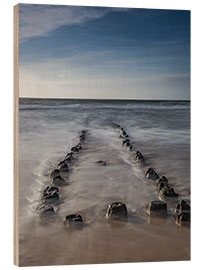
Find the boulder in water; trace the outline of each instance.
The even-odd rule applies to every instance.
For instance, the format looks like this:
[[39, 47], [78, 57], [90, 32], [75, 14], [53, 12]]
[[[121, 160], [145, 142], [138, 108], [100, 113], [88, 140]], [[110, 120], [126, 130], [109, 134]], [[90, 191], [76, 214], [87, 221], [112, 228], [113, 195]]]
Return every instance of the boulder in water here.
[[71, 149], [72, 152], [79, 152], [79, 148], [78, 150], [77, 146], [73, 146]]
[[108, 165], [107, 164], [105, 161], [101, 160], [100, 160], [96, 162], [98, 164], [104, 166]]
[[186, 213], [190, 212], [190, 205], [184, 200], [180, 200], [176, 206], [176, 208], [175, 212], [178, 214], [183, 213], [185, 213], [188, 212]]
[[60, 176], [56, 176], [58, 177], [54, 177], [52, 180], [52, 184], [58, 186], [63, 186], [67, 184], [65, 180], [66, 179], [64, 179]]
[[163, 216], [167, 214], [167, 204], [161, 201], [153, 201], [150, 203], [149, 204], [147, 208], [147, 214], [153, 217], [153, 216], [156, 217]]
[[58, 169], [54, 169], [56, 170], [52, 171], [51, 176], [53, 178], [59, 176], [60, 176], [60, 170]]
[[159, 176], [155, 171], [153, 168], [148, 168], [146, 172], [146, 177], [149, 179], [156, 180], [160, 177]]
[[85, 139], [85, 135], [80, 135], [79, 138], [80, 138], [80, 142], [83, 142]]
[[140, 163], [144, 163], [144, 157], [140, 151], [136, 151], [135, 156], [136, 161]]
[[51, 194], [44, 195], [42, 199], [42, 203], [47, 204], [53, 203], [53, 204], [57, 202], [59, 202], [59, 195], [57, 191], [56, 190], [50, 193]]
[[71, 161], [72, 160], [74, 159], [73, 156], [74, 153], [73, 152], [69, 152], [69, 154], [68, 152], [65, 158], [66, 161], [67, 159]]
[[131, 151], [132, 147], [133, 146], [129, 143], [131, 142], [126, 142], [128, 143], [125, 143], [126, 148], [127, 146]]
[[128, 139], [124, 139], [122, 143], [122, 145], [127, 145], [125, 144], [130, 143], [130, 140]]
[[79, 152], [82, 148], [81, 144], [80, 143], [78, 144], [77, 145], [72, 147], [71, 150], [73, 152]]
[[166, 186], [162, 188], [159, 193], [159, 196], [161, 200], [164, 200], [176, 198], [178, 197], [178, 195], [174, 190], [173, 188], [169, 186]]
[[47, 196], [53, 194], [53, 192], [55, 192], [59, 193], [59, 191], [58, 187], [52, 186], [48, 186], [44, 189], [43, 196]]
[[64, 159], [64, 163], [65, 161], [67, 165], [71, 163], [72, 163], [73, 158], [71, 157], [67, 157]]
[[67, 162], [66, 159], [62, 161], [58, 164], [58, 169], [62, 171], [69, 172], [68, 160]]
[[189, 225], [190, 223], [190, 212], [181, 212], [183, 213], [179, 213], [176, 217], [176, 224], [180, 226], [183, 225]]
[[159, 186], [160, 183], [168, 184], [168, 179], [164, 176], [161, 177], [157, 179], [156, 178], [156, 182]]
[[127, 213], [127, 208], [125, 204], [121, 202], [114, 202], [110, 204], [107, 209], [106, 216], [107, 218], [114, 219], [123, 219], [127, 218], [128, 212]]
[[62, 178], [60, 174], [60, 170], [58, 169], [54, 170], [51, 174], [52, 180], [52, 184], [56, 186], [62, 186], [66, 185], [66, 183], [65, 179]]
[[53, 206], [49, 204], [45, 205], [47, 204], [43, 205], [41, 205], [37, 210], [37, 211], [40, 215], [42, 217], [47, 217], [52, 215], [55, 214], [56, 211], [55, 210], [54, 206]]
[[158, 186], [157, 190], [158, 188], [158, 192], [160, 192], [160, 190], [166, 187], [169, 187], [169, 185], [162, 182], [161, 181], [158, 185]]
[[64, 222], [63, 222], [65, 226], [72, 228], [76, 228], [78, 229], [82, 228], [83, 224], [83, 220], [81, 215], [77, 214], [69, 214], [71, 215], [67, 215], [64, 220]]
[[86, 135], [87, 131], [88, 130], [81, 130], [81, 135]]

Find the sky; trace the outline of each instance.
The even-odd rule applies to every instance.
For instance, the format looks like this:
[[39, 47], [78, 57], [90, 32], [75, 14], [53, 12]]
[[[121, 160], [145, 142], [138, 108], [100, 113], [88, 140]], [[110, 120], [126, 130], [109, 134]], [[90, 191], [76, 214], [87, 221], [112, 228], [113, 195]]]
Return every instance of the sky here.
[[143, 99], [190, 100], [190, 11], [180, 10], [167, 10], [124, 8], [41, 5], [19, 4], [19, 71], [20, 97], [51, 98], [132, 99]]

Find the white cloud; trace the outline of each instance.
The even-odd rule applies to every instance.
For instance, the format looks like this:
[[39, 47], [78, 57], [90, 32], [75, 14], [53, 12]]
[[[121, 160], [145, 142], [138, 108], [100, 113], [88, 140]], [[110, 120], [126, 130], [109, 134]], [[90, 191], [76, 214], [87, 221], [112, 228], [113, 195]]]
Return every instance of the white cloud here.
[[[103, 17], [106, 14], [112, 10], [112, 8], [100, 8], [90, 7], [70, 6], [32, 5], [20, 4], [20, 40], [22, 41], [29, 38], [40, 36], [44, 36], [48, 35], [51, 31], [56, 29], [61, 26], [66, 25], [71, 26], [69, 25], [83, 24], [90, 20], [92, 20]], [[115, 10], [120, 10], [119, 8]]]

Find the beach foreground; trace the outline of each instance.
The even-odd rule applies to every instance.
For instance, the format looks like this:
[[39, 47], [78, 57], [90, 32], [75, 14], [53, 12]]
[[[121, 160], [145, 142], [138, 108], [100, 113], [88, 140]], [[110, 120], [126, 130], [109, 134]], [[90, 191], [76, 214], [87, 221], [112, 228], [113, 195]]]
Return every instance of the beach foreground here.
[[[181, 199], [190, 200], [190, 102], [109, 102], [77, 101], [21, 100], [20, 109], [20, 144], [19, 193], [20, 197], [19, 206], [19, 234], [20, 244], [19, 253], [21, 266], [102, 263], [140, 262], [160, 261], [190, 260], [190, 228], [186, 226], [179, 226], [175, 224], [175, 202], [168, 203], [168, 215], [164, 218], [152, 218], [147, 215], [146, 208], [151, 201], [158, 199], [157, 187], [153, 182], [145, 177], [146, 167], [153, 167], [161, 175], [165, 175]], [[76, 154], [68, 179], [68, 185], [60, 187], [60, 194], [61, 202], [53, 219], [49, 220], [40, 219], [36, 213], [44, 188], [49, 185], [51, 181], [50, 174], [71, 148], [78, 140], [78, 135], [81, 130], [87, 130], [87, 137], [80, 153]], [[118, 131], [112, 126], [114, 122], [121, 124], [129, 134], [134, 149], [141, 151], [146, 158], [147, 166], [143, 166], [134, 162], [131, 151], [122, 145]], [[128, 221], [109, 221], [105, 216], [108, 205], [115, 201], [121, 201], [126, 204], [128, 211]], [[80, 230], [64, 227], [63, 220], [65, 216], [73, 213], [78, 213], [83, 217], [84, 225]], [[102, 166], [98, 161], [105, 161], [107, 166]]]

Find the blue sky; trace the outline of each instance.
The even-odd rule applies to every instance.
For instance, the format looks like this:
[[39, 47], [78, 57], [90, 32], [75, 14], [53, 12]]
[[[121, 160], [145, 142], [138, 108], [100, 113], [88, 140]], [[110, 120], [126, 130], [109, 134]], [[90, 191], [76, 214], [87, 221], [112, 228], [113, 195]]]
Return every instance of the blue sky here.
[[36, 5], [20, 4], [20, 96], [27, 97], [81, 98], [144, 99], [190, 99], [190, 12], [178, 10], [130, 9], [119, 8]]

